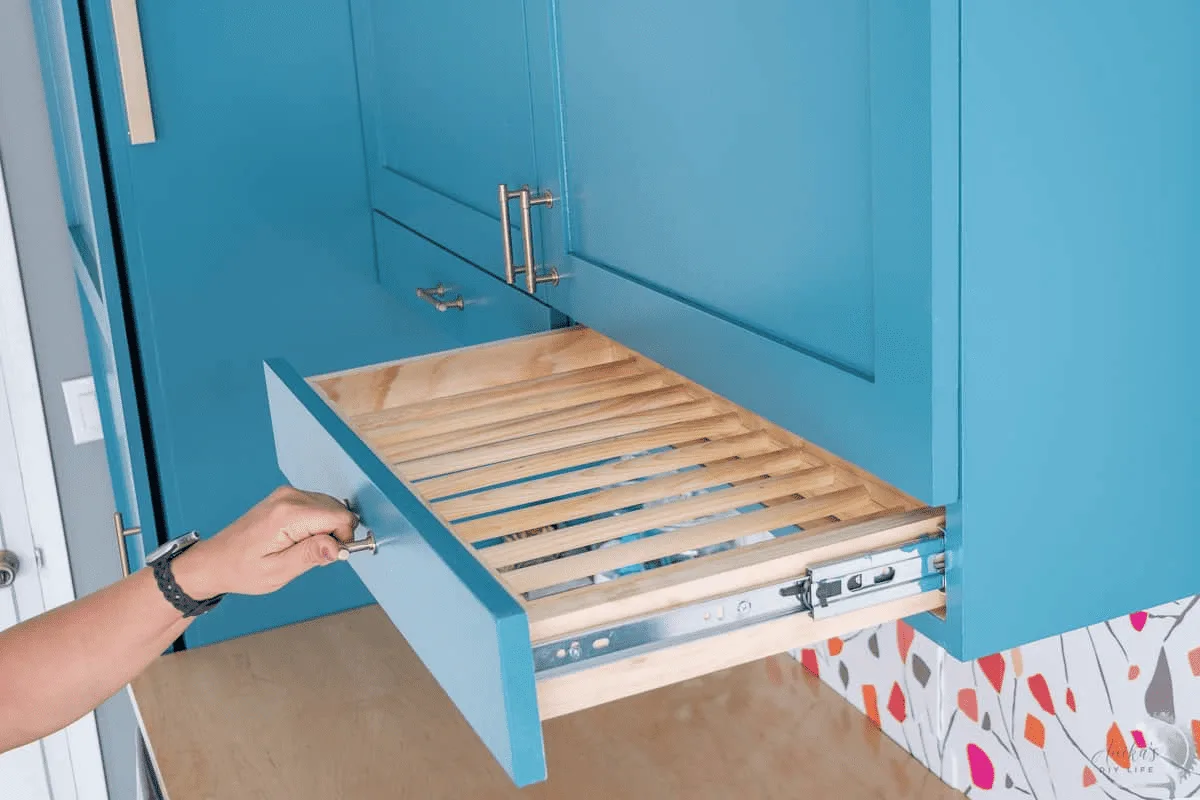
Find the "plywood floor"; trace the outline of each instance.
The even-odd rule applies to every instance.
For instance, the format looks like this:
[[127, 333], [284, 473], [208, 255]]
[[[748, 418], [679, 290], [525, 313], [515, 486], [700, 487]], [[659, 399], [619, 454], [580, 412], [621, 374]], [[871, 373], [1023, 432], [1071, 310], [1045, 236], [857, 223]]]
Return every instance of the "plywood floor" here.
[[839, 697], [786, 656], [768, 659], [553, 720], [544, 727], [550, 780], [523, 790], [515, 789], [379, 608], [369, 607], [161, 658], [131, 688], [169, 800], [307, 800], [397, 798], [696, 798], [873, 798], [937, 800], [961, 799]]

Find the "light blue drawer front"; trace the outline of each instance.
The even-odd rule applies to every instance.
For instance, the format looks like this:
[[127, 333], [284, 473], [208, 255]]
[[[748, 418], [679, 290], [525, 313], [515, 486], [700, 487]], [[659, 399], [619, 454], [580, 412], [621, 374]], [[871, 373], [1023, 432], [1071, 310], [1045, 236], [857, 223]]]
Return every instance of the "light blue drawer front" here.
[[279, 466], [293, 486], [351, 500], [379, 543], [376, 554], [358, 553], [350, 559], [353, 568], [491, 752], [519, 786], [545, 779], [546, 772], [528, 622], [522, 607], [341, 420], [321, 398], [285, 361], [273, 360], [266, 363], [266, 381]]
[[[375, 225], [380, 281], [407, 304], [414, 314], [428, 318], [463, 346], [549, 330], [551, 326], [551, 310], [540, 302], [383, 215], [376, 215]], [[463, 309], [452, 308], [439, 312], [434, 304], [417, 296], [417, 288], [430, 289], [440, 286], [445, 290], [440, 296], [450, 303], [461, 298]]]

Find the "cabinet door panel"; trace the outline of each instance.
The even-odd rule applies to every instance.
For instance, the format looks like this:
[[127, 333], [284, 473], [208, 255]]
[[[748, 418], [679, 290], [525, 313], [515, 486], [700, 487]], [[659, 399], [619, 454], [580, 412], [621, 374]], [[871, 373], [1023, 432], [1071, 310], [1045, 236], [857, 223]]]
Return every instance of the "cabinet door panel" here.
[[356, 0], [353, 4], [356, 45], [373, 204], [378, 210], [483, 267], [503, 275], [497, 190], [499, 182], [516, 186], [536, 182], [525, 35], [521, 0], [494, 2], [467, 0], [435, 3]]
[[[622, 0], [601, 6], [576, 0], [529, 0], [531, 59], [538, 126], [559, 143], [538, 151], [543, 183], [564, 201], [539, 212], [548, 260], [564, 273], [561, 285], [538, 290], [566, 313], [683, 370], [754, 409], [853, 459], [926, 501], [941, 503], [957, 497], [957, 85], [934, 80], [935, 69], [957, 74], [957, 19], [947, 7], [916, 4], [784, 2], [744, 4]], [[752, 349], [757, 374], [737, 377], [695, 354], [696, 345], [726, 348]]]
[[[109, 193], [117, 212], [110, 224], [124, 245], [118, 273], [127, 292], [129, 332], [136, 337], [141, 388], [166, 536], [194, 529], [212, 536], [284, 480], [275, 461], [261, 383], [261, 359], [279, 355], [316, 370], [349, 354], [413, 354], [446, 346], [442, 333], [411, 315], [377, 282], [349, 11], [341, 0], [301, 0], [286, 7], [228, 1], [200, 4], [140, 3], [139, 19], [157, 139], [151, 144], [130, 144], [109, 2], [93, 0], [84, 4], [107, 161], [108, 186], [100, 184], [99, 207]], [[368, 603], [371, 597], [349, 569], [332, 568], [310, 572], [277, 593], [259, 597], [233, 596], [194, 623], [184, 637], [194, 647]], [[75, 84], [78, 96], [89, 92], [89, 84]], [[122, 396], [127, 414], [136, 396]]]
[[142, 568], [146, 554], [158, 546], [158, 526], [154, 509], [156, 484], [143, 435], [144, 404], [141, 397], [142, 381], [135, 364], [134, 332], [127, 325], [129, 301], [122, 287], [119, 263], [111, 226], [101, 154], [102, 146], [91, 93], [87, 89], [92, 78], [86, 54], [83, 21], [77, 4], [55, 0], [40, 0], [32, 6], [66, 218], [90, 362], [93, 373], [115, 506], [127, 528], [140, 528], [140, 533], [125, 537], [121, 543], [131, 570]]

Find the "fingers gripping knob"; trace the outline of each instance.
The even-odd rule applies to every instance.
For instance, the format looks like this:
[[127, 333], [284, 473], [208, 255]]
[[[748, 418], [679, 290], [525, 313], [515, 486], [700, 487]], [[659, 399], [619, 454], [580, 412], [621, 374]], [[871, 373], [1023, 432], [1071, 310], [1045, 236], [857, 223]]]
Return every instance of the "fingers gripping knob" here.
[[[373, 555], [376, 551], [377, 545], [373, 532], [367, 530], [365, 538], [357, 539], [347, 542], [339, 542], [340, 547], [337, 558], [342, 561], [348, 560], [351, 554], [363, 551], [370, 551]], [[351, 513], [355, 514], [355, 529], [361, 524], [361, 518], [348, 499], [344, 499], [343, 502]]]

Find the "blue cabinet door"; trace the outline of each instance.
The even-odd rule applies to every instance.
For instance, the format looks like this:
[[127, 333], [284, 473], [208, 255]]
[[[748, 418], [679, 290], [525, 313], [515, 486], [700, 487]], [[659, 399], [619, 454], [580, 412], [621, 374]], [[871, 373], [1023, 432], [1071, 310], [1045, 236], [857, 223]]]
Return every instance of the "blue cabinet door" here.
[[100, 146], [89, 85], [89, 72], [78, 5], [54, 0], [34, 0], [33, 11], [69, 234], [73, 245], [73, 259], [116, 506], [126, 528], [140, 527], [141, 533], [125, 537], [122, 545], [132, 571], [143, 567], [145, 555], [159, 545], [153, 500], [152, 477], [143, 435], [141, 401], [134, 361], [136, 354], [126, 322], [127, 303], [123, 291], [109, 217]]
[[[301, 0], [286, 7], [219, 0], [202, 4], [138, 3], [156, 142], [131, 145], [108, 0], [82, 2], [92, 66], [91, 80], [77, 75], [70, 89], [82, 97], [94, 89], [110, 183], [98, 186], [93, 211], [110, 199], [116, 217], [95, 227], [117, 226], [122, 247], [121, 275], [130, 302], [125, 319], [135, 333], [166, 536], [194, 529], [212, 536], [285, 479], [276, 464], [261, 376], [262, 359], [280, 355], [312, 373], [450, 347], [454, 341], [409, 312], [377, 281], [349, 7], [334, 0]], [[232, 597], [188, 629], [187, 643], [199, 645], [368, 603], [371, 597], [348, 567], [336, 567], [306, 576], [277, 594], [260, 598]], [[127, 416], [132, 407], [129, 396], [121, 396]]]
[[537, 290], [560, 310], [858, 464], [927, 502], [940, 504], [957, 498], [958, 34], [956, 3], [792, 0], [755, 3], [682, 0], [527, 0], [527, 11], [540, 175], [560, 202], [536, 212], [548, 262], [562, 272], [562, 284]]
[[[504, 274], [497, 186], [503, 182], [515, 188], [537, 182], [523, 0], [454, 0], [432, 3], [415, 0], [353, 0], [355, 42], [372, 201], [378, 211], [497, 275]], [[519, 253], [521, 235], [514, 212], [511, 237]]]

